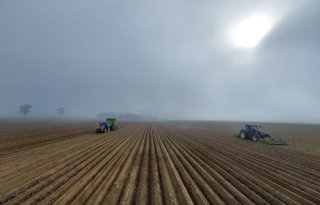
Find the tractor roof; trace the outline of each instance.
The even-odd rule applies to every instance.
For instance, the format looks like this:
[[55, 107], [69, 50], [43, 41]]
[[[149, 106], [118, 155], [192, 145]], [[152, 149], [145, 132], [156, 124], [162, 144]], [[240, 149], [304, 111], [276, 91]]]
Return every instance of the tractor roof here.
[[116, 118], [108, 118], [105, 120], [109, 121], [107, 120], [114, 121], [116, 120]]

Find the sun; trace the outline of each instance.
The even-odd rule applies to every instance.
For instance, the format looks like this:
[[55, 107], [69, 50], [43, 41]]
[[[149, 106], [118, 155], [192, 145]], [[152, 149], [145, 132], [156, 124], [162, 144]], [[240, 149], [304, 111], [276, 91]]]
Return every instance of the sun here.
[[237, 24], [232, 31], [232, 36], [233, 42], [236, 46], [246, 48], [252, 48], [256, 46], [271, 29], [271, 22], [266, 16], [260, 15], [254, 15], [250, 17]]

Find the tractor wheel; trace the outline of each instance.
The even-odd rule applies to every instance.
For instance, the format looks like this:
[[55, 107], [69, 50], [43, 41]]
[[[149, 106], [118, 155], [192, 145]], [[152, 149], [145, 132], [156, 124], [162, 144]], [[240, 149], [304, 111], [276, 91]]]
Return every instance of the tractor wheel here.
[[256, 142], [260, 141], [261, 137], [262, 136], [256, 135], [258, 136], [254, 135], [252, 136], [252, 140]]
[[247, 138], [246, 133], [243, 129], [241, 132], [240, 130], [240, 135], [239, 133], [240, 138], [245, 139]]

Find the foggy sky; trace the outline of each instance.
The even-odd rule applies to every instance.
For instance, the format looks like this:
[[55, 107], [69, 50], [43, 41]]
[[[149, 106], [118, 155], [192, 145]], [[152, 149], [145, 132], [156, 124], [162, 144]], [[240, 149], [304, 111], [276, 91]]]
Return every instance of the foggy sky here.
[[[58, 107], [65, 107], [66, 115], [72, 117], [94, 117], [100, 112], [129, 112], [166, 119], [284, 121], [293, 122], [320, 122], [320, 1], [303, 0], [241, 1], [185, 1], [181, 0], [173, 1], [141, 1], [27, 0], [0, 0], [0, 117], [19, 116], [17, 112], [18, 106], [27, 102], [33, 106], [30, 117], [55, 116]], [[240, 20], [254, 13], [266, 13], [276, 21], [272, 29], [258, 46], [252, 49], [236, 48], [228, 37], [228, 29]]]

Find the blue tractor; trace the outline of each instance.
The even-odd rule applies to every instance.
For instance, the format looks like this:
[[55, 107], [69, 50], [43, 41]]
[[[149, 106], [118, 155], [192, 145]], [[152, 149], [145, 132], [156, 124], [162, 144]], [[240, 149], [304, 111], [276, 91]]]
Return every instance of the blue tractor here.
[[258, 141], [263, 138], [270, 138], [271, 136], [267, 133], [261, 130], [261, 126], [256, 125], [246, 124], [245, 127], [245, 129], [242, 129], [239, 134], [240, 138], [245, 139], [253, 140], [254, 141]]
[[97, 129], [96, 127], [96, 132], [99, 133], [105, 133], [115, 130], [117, 127], [116, 119], [114, 118], [107, 118], [106, 121], [100, 122], [99, 123]]
[[266, 144], [275, 145], [286, 145], [286, 143], [280, 140], [281, 141], [277, 141], [269, 134], [268, 133], [261, 130], [261, 126], [250, 124], [246, 124], [245, 127], [245, 129], [242, 129], [239, 133], [239, 137], [243, 139], [247, 139], [262, 143]]
[[99, 124], [97, 128], [96, 127], [96, 132], [99, 133], [106, 133], [111, 131], [111, 124], [107, 122], [99, 122]]

